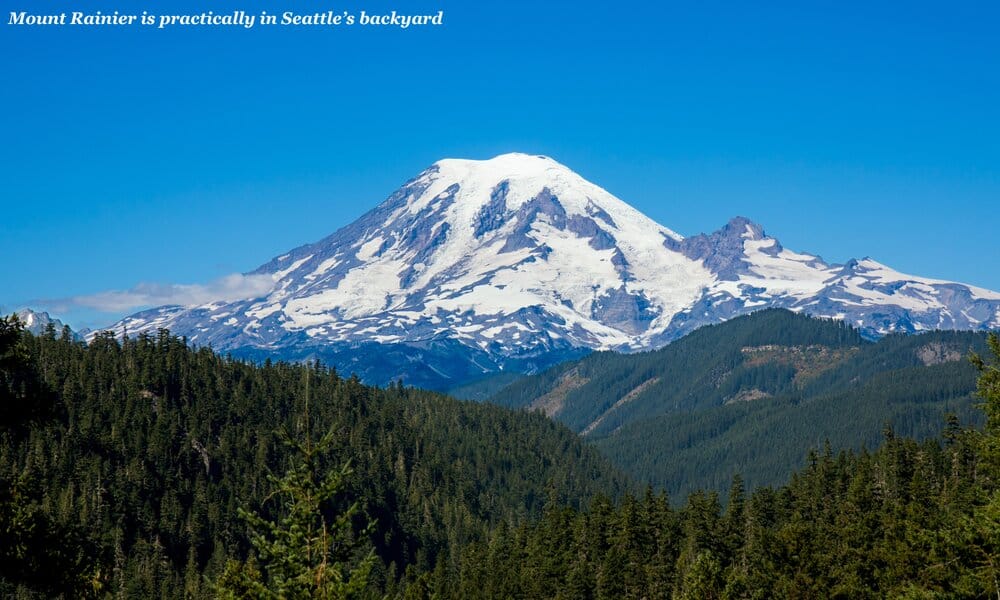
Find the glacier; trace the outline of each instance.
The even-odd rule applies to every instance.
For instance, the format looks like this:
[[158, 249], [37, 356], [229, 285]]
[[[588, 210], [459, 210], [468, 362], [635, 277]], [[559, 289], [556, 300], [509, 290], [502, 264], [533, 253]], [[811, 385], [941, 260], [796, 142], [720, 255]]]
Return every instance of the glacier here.
[[943, 329], [991, 329], [1000, 326], [1000, 294], [973, 286], [903, 274], [868, 258], [830, 265], [818, 256], [788, 250], [751, 220], [737, 216], [716, 232], [684, 238], [549, 157], [512, 153], [485, 160], [442, 159], [412, 179], [365, 215], [320, 241], [293, 249], [247, 274], [270, 277], [274, 286], [262, 297], [150, 309], [125, 318], [110, 329], [135, 334], [166, 328], [195, 344], [251, 358], [319, 359], [376, 385], [400, 379], [407, 383], [440, 389], [500, 371], [531, 372], [593, 350], [640, 351], [658, 348], [698, 327], [771, 306], [846, 321], [869, 336]]

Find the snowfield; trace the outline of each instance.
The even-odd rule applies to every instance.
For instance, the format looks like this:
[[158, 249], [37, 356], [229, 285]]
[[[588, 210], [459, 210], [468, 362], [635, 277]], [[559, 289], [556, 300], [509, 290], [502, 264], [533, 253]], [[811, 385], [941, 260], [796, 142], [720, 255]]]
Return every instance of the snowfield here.
[[506, 360], [573, 348], [635, 350], [655, 349], [698, 327], [766, 307], [779, 307], [846, 321], [872, 335], [933, 329], [986, 329], [1000, 326], [1000, 294], [976, 287], [902, 274], [869, 258], [830, 265], [817, 256], [790, 251], [748, 219], [735, 218], [717, 232], [684, 238], [548, 157], [509, 153], [484, 161], [448, 159], [435, 163], [358, 220], [321, 240], [283, 254], [251, 273], [273, 278], [272, 290], [262, 297], [188, 307], [161, 307], [130, 316], [112, 328], [136, 333], [166, 327], [196, 343], [224, 350], [255, 348], [275, 350], [371, 342], [420, 346], [450, 340], [482, 353], [493, 361], [482, 370], [503, 368]]

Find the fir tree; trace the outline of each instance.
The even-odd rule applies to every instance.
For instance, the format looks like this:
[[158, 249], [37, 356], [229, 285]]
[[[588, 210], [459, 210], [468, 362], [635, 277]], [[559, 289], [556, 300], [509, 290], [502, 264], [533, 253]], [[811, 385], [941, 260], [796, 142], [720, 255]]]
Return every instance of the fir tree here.
[[256, 598], [341, 600], [359, 597], [365, 589], [376, 559], [373, 548], [358, 561], [356, 554], [368, 531], [354, 532], [354, 520], [362, 510], [357, 500], [344, 509], [331, 514], [331, 510], [344, 494], [347, 478], [353, 473], [348, 462], [337, 468], [323, 470], [323, 458], [333, 445], [335, 432], [331, 430], [317, 443], [312, 442], [309, 428], [308, 389], [309, 369], [306, 369], [305, 442], [296, 441], [286, 430], [281, 433], [282, 441], [293, 450], [293, 463], [282, 477], [270, 477], [274, 489], [268, 498], [278, 501], [280, 516], [276, 521], [241, 509], [239, 513], [250, 525], [250, 540], [258, 560], [245, 563], [231, 562], [217, 584], [219, 598], [252, 597]]

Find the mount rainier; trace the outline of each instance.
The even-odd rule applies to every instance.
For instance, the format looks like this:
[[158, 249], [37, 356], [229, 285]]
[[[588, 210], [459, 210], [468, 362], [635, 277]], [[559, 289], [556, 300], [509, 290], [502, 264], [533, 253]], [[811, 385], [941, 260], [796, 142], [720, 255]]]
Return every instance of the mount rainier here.
[[782, 307], [816, 316], [842, 319], [873, 337], [889, 333], [944, 329], [988, 329], [1000, 326], [1000, 294], [968, 285], [901, 274], [869, 258], [830, 265], [817, 256], [788, 250], [754, 223], [739, 216], [714, 233], [683, 238], [550, 158], [510, 153], [489, 160], [441, 160], [414, 178], [361, 218], [316, 243], [301, 246], [266, 263], [251, 274], [271, 276], [273, 288], [263, 297], [189, 307], [166, 306], [137, 313], [112, 327], [130, 334], [167, 328], [194, 343], [254, 359], [272, 357], [293, 360], [316, 358], [375, 384], [402, 378], [406, 383], [439, 389], [499, 371], [531, 372], [591, 350], [635, 351], [659, 348], [699, 326], [767, 307]]

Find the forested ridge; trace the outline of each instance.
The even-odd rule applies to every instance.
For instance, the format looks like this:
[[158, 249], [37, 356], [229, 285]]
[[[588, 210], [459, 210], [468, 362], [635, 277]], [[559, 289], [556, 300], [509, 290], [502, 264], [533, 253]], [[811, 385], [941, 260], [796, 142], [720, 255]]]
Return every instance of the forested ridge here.
[[550, 495], [579, 507], [596, 494], [618, 495], [627, 484], [594, 449], [584, 446], [572, 432], [540, 415], [529, 415], [400, 386], [372, 389], [323, 367], [274, 363], [258, 366], [221, 357], [206, 349], [194, 350], [167, 332], [120, 341], [104, 334], [85, 346], [53, 331], [38, 337], [23, 332], [10, 320], [0, 321], [0, 408], [0, 521], [0, 596], [31, 588], [45, 595], [65, 593], [70, 597], [88, 593], [126, 598], [212, 596], [205, 582], [220, 574], [228, 558], [244, 559], [249, 549], [246, 525], [237, 510], [274, 510], [262, 501], [273, 491], [269, 475], [285, 471], [291, 455], [276, 433], [282, 428], [304, 437], [304, 400], [309, 383], [311, 434], [318, 439], [332, 429], [332, 446], [324, 461], [332, 469], [350, 461], [352, 471], [343, 495], [361, 500], [360, 522], [373, 522], [369, 538], [379, 560], [371, 578], [373, 588], [391, 592], [406, 581], [405, 570], [424, 572], [501, 521], [518, 522], [537, 516]]
[[[974, 360], [986, 426], [972, 428], [955, 416], [940, 424], [938, 437], [917, 442], [886, 427], [876, 451], [833, 451], [827, 446], [809, 452], [802, 468], [781, 486], [748, 489], [740, 477], [733, 478], [725, 503], [716, 492], [697, 491], [677, 504], [663, 491], [638, 492], [570, 431], [542, 417], [400, 387], [370, 388], [318, 365], [248, 364], [189, 347], [166, 332], [120, 342], [107, 334], [84, 346], [52, 331], [36, 338], [4, 318], [0, 333], [0, 595], [18, 597], [79, 597], [646, 598], [982, 598], [1000, 595], [1000, 341], [990, 337], [991, 358]], [[302, 537], [303, 522], [320, 523], [322, 535]], [[331, 539], [319, 560], [302, 553]], [[307, 502], [275, 502], [307, 490]]]
[[584, 435], [618, 466], [639, 481], [647, 482], [680, 498], [699, 488], [726, 494], [733, 474], [741, 474], [749, 487], [781, 484], [801, 466], [807, 449], [829, 442], [835, 449], [875, 448], [887, 422], [902, 436], [920, 440], [937, 436], [946, 414], [955, 414], [968, 425], [982, 424], [982, 414], [974, 408], [976, 372], [966, 356], [985, 349], [986, 333], [937, 331], [916, 335], [894, 335], [870, 342], [843, 322], [818, 319], [774, 308], [702, 328], [660, 350], [642, 354], [597, 353], [513, 383], [489, 400], [505, 406], [541, 409]]
[[715, 492], [695, 492], [675, 511], [665, 493], [626, 494], [618, 504], [599, 497], [584, 512], [550, 503], [539, 521], [510, 528], [501, 525], [486, 542], [476, 542], [465, 549], [457, 572], [433, 573], [426, 586], [444, 598], [682, 598], [686, 599], [761, 598], [996, 598], [1000, 592], [1000, 337], [990, 335], [991, 361], [973, 356], [985, 418], [984, 429], [963, 427], [953, 415], [942, 426], [938, 437], [920, 442], [898, 436], [889, 426], [877, 451], [834, 452], [828, 447], [810, 452], [805, 465], [782, 486], [759, 488], [749, 493], [739, 475], [733, 478], [725, 506]]

